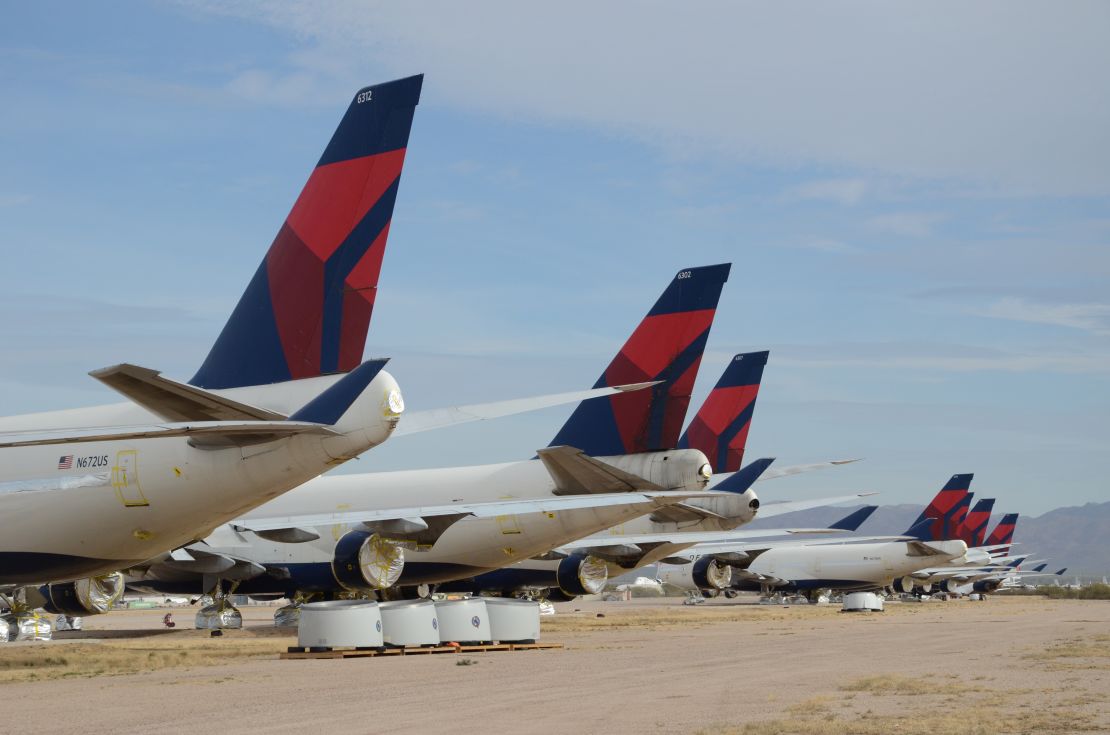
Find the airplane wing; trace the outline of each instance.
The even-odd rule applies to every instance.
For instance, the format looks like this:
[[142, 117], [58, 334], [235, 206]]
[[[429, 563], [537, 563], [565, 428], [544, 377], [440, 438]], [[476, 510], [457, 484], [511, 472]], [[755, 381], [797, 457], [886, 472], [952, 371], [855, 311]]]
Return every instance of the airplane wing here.
[[[552, 496], [536, 499], [508, 499], [496, 501], [468, 503], [464, 502], [446, 504], [346, 511], [306, 515], [269, 517], [234, 521], [234, 526], [243, 531], [262, 532], [289, 529], [301, 529], [338, 524], [351, 524], [410, 518], [422, 518], [446, 515], [470, 515], [481, 518], [530, 513], [551, 513], [567, 510], [633, 504], [650, 503], [661, 507], [671, 503], [708, 495], [706, 491], [643, 491], [564, 496]], [[709, 492], [711, 497], [719, 494]]]
[[799, 474], [806, 472], [828, 468], [857, 462], [862, 460], [862, 458], [856, 458], [854, 459], [836, 460], [814, 463], [779, 467], [765, 471], [758, 479], [761, 481]]
[[0, 433], [0, 448], [24, 447], [110, 441], [121, 441], [149, 438], [191, 437], [201, 444], [219, 446], [266, 441], [288, 436], [307, 433], [334, 434], [333, 430], [322, 424], [300, 421], [195, 421], [145, 425], [77, 428], [14, 433]]
[[596, 536], [588, 537], [563, 545], [560, 549], [572, 550], [588, 548], [599, 548], [609, 545], [641, 545], [666, 543], [673, 544], [705, 544], [733, 542], [742, 542], [747, 539], [757, 539], [794, 534], [817, 534], [844, 533], [835, 529], [821, 528], [794, 528], [790, 529], [779, 529], [697, 532], [672, 532], [637, 534]]
[[639, 390], [656, 385], [658, 381], [610, 387], [486, 403], [420, 411], [405, 412], [392, 436], [400, 436], [473, 422], [497, 418], [590, 399]]
[[159, 371], [126, 363], [93, 371], [88, 374], [165, 421], [178, 422], [203, 421], [281, 421], [287, 417], [282, 414], [238, 402], [199, 388], [163, 377]]
[[865, 492], [850, 495], [795, 501], [787, 501], [762, 504], [758, 511], [758, 518], [766, 518], [797, 511], [849, 502], [878, 494], [874, 492]]
[[[666, 489], [639, 476], [626, 472], [586, 455], [582, 450], [567, 446], [557, 446], [539, 450], [537, 454], [554, 481], [556, 486], [555, 495], [581, 495], [635, 491], [662, 491]], [[704, 497], [695, 494], [688, 497]]]

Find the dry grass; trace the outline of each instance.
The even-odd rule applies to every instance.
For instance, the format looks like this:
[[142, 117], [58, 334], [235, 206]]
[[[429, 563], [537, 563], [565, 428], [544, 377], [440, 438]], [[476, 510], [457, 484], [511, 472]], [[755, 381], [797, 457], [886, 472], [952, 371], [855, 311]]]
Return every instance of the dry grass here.
[[208, 667], [257, 657], [275, 657], [282, 646], [294, 644], [291, 637], [284, 641], [266, 631], [262, 635], [245, 629], [241, 631], [226, 631], [222, 637], [212, 639], [206, 631], [178, 631], [170, 634], [135, 638], [117, 638], [95, 643], [84, 643], [76, 641], [11, 645], [0, 648], [0, 684], [77, 677], [129, 674], [172, 668]]
[[1110, 669], [1110, 664], [1102, 659], [1110, 658], [1110, 635], [1104, 634], [1081, 638], [1074, 638], [1054, 643], [1041, 650], [1025, 654], [1024, 658], [1042, 662], [1048, 670], [1056, 671], [1076, 669], [1093, 670]]
[[840, 691], [849, 692], [865, 692], [877, 695], [960, 695], [983, 690], [979, 687], [973, 686], [962, 683], [939, 680], [932, 676], [910, 677], [893, 673], [864, 677], [840, 686]]
[[925, 710], [906, 715], [881, 715], [868, 714], [847, 718], [834, 716], [778, 718], [735, 727], [725, 726], [698, 731], [700, 735], [843, 735], [847, 733], [854, 735], [963, 735], [1062, 735], [1066, 733], [1091, 732], [1101, 730], [1091, 715], [1057, 710], [1039, 712], [1035, 711], [1018, 713], [990, 706], [979, 705], [948, 713]]
[[[601, 617], [592, 612], [563, 612], [555, 616], [542, 618], [541, 623], [543, 632], [579, 632], [603, 629], [608, 630], [616, 628], [641, 628], [647, 630], [676, 627], [697, 627], [722, 623], [748, 622], [763, 625], [773, 622], [787, 622], [794, 623], [799, 620], [836, 616], [838, 610], [828, 606], [797, 606], [786, 610], [777, 606], [736, 605], [732, 606], [705, 606], [673, 607], [657, 609], [645, 608], [631, 608], [623, 610], [615, 606]], [[791, 625], [788, 630], [797, 631], [797, 625]]]

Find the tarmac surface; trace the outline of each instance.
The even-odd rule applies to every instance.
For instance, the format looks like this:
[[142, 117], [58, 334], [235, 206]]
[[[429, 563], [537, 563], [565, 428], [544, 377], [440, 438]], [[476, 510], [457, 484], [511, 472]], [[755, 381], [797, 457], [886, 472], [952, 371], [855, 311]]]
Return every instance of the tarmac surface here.
[[278, 654], [296, 642], [292, 630], [272, 628], [272, 607], [243, 607], [246, 628], [215, 638], [191, 629], [193, 608], [173, 609], [179, 627], [169, 632], [160, 626], [165, 610], [122, 611], [87, 619], [84, 632], [63, 633], [49, 643], [0, 645], [0, 686], [7, 722], [19, 733], [132, 733], [259, 729], [271, 733], [480, 731], [530, 733], [881, 733], [1110, 732], [1110, 602], [995, 597], [983, 602], [888, 603], [884, 613], [841, 613], [837, 606], [775, 606], [723, 600], [685, 607], [678, 598], [562, 603], [543, 623], [543, 641], [565, 643], [564, 650], [500, 652], [334, 660], [278, 660]]

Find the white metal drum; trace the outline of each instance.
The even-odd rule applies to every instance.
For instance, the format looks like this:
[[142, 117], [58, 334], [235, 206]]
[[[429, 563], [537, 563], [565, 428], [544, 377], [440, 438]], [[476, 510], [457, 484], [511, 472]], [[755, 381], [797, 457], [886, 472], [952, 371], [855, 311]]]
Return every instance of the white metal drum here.
[[[441, 640], [438, 628], [438, 622], [435, 603], [430, 600], [401, 600], [381, 603], [379, 607], [383, 628], [383, 640], [386, 645], [401, 647], [406, 646], [419, 646], [438, 645]], [[302, 610], [302, 627], [304, 614]]]
[[501, 598], [484, 598], [489, 616], [492, 639], [501, 642], [534, 642], [540, 639], [540, 603], [524, 600]]
[[843, 602], [842, 611], [883, 611], [883, 601], [877, 594], [870, 592], [857, 592], [844, 595]]
[[480, 598], [439, 601], [435, 603], [441, 640], [460, 643], [485, 643], [493, 640], [486, 602]]
[[298, 634], [298, 645], [302, 647], [321, 648], [353, 647], [358, 648], [375, 648], [383, 646], [383, 623], [378, 602], [362, 600], [337, 600], [309, 603], [301, 606]]

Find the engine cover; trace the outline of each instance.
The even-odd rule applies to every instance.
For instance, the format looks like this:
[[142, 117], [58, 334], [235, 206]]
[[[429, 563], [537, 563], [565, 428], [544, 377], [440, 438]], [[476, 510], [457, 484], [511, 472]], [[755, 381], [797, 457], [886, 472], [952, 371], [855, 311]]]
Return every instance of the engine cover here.
[[351, 531], [340, 538], [336, 545], [331, 568], [336, 581], [344, 588], [353, 591], [365, 591], [389, 588], [400, 578], [404, 565], [404, 552], [401, 547], [373, 533], [362, 531]]
[[729, 587], [732, 581], [732, 566], [722, 563], [711, 557], [704, 557], [694, 562], [692, 570], [692, 577], [695, 584], [701, 590], [720, 590]]
[[125, 587], [123, 577], [119, 572], [108, 575], [82, 579], [71, 582], [50, 584], [40, 589], [41, 594], [46, 598], [46, 603], [43, 607], [47, 612], [72, 616], [85, 616], [101, 614], [108, 612], [112, 604], [120, 599]]
[[557, 580], [559, 589], [565, 594], [571, 597], [588, 594], [597, 594], [603, 591], [608, 580], [608, 567], [604, 561], [593, 556], [573, 555], [561, 560], [557, 572]]

